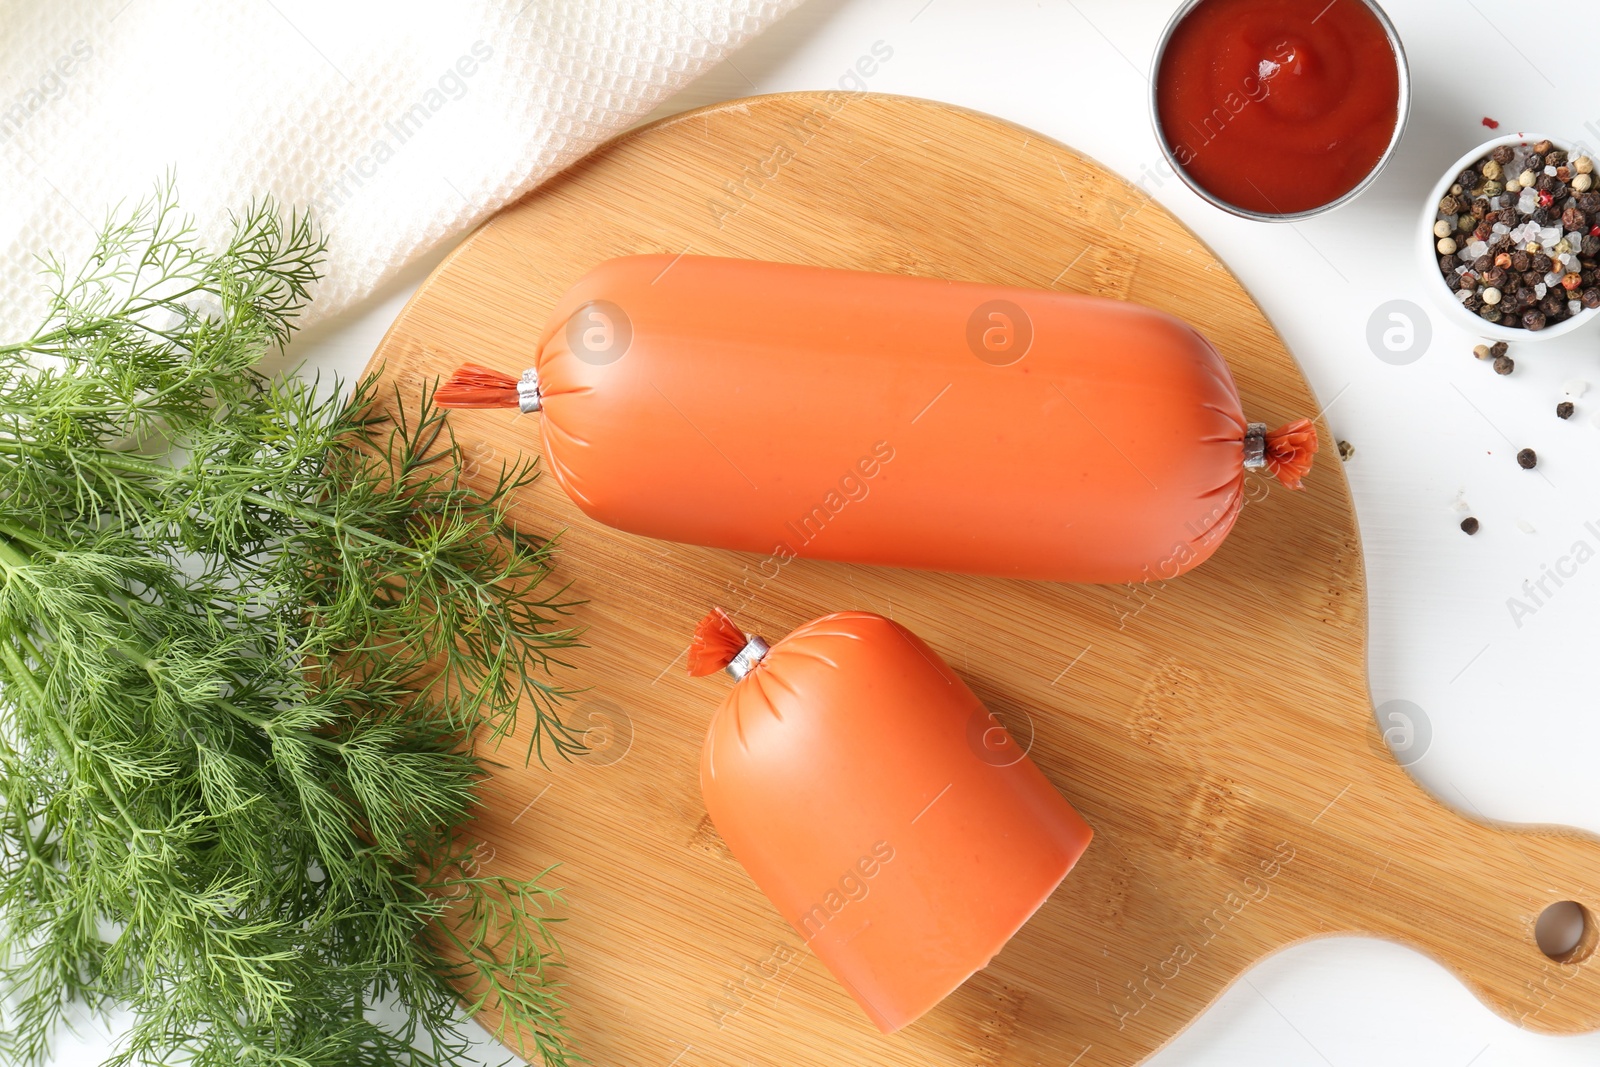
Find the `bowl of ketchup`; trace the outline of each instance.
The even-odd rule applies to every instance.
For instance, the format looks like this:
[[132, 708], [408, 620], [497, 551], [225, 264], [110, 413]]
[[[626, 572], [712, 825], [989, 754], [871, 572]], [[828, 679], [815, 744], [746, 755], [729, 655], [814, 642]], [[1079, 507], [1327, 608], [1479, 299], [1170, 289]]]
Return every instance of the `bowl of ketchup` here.
[[1293, 221], [1325, 212], [1351, 199], [1375, 179], [1398, 146], [1409, 110], [1409, 76], [1404, 52], [1393, 25], [1379, 6], [1369, 0], [1187, 0], [1172, 17], [1157, 48], [1151, 85], [1151, 117], [1169, 167], [1203, 199], [1237, 216], [1266, 221]]

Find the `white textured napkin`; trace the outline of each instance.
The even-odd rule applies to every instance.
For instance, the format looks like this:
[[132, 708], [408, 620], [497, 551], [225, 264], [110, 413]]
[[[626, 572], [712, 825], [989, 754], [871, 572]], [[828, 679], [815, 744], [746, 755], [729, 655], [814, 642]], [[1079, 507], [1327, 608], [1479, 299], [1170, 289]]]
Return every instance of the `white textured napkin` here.
[[34, 257], [46, 251], [79, 258], [111, 205], [144, 197], [170, 168], [176, 175], [182, 205], [207, 234], [222, 234], [227, 213], [266, 193], [285, 205], [314, 207], [330, 239], [329, 260], [310, 318], [335, 313], [367, 294], [408, 259], [480, 221], [634, 121], [793, 7], [801, 0], [495, 0], [364, 3], [327, 0], [0, 0], [0, 341], [15, 339], [36, 324], [44, 308]]

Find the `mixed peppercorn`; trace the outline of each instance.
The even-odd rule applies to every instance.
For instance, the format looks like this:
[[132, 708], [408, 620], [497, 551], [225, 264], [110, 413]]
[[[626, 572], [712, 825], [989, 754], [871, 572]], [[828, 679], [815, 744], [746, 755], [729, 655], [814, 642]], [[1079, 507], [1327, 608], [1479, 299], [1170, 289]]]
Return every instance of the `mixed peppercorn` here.
[[1474, 348], [1474, 355], [1481, 360], [1492, 360], [1495, 373], [1502, 375], [1508, 375], [1512, 373], [1515, 367], [1514, 361], [1508, 354], [1509, 345], [1502, 340], [1491, 345], [1479, 345]]
[[[1490, 344], [1479, 344], [1473, 347], [1473, 354], [1479, 361], [1492, 362], [1495, 372], [1503, 375], [1512, 373], [1515, 365], [1509, 353], [1509, 344], [1503, 340]], [[1517, 451], [1514, 458], [1520, 468], [1526, 470], [1536, 469], [1539, 457], [1533, 448], [1523, 448]], [[1564, 399], [1557, 402], [1554, 409], [1557, 417], [1563, 420], [1570, 420], [1576, 413], [1576, 405], [1570, 400]], [[1469, 515], [1460, 520], [1460, 529], [1468, 535], [1475, 535], [1480, 531], [1481, 523], [1477, 517]], [[1563, 385], [1562, 390], [1568, 396], [1582, 396], [1587, 389], [1587, 383], [1579, 380], [1572, 380]], [[1466, 503], [1458, 497], [1456, 506], [1461, 512], [1466, 510]], [[1518, 524], [1531, 533], [1533, 529], [1519, 520]], [[1345, 443], [1340, 441], [1341, 453]]]
[[1434, 230], [1442, 277], [1464, 307], [1492, 324], [1538, 331], [1600, 304], [1600, 180], [1588, 156], [1571, 157], [1546, 139], [1530, 144], [1503, 144], [1461, 172], [1439, 203]]

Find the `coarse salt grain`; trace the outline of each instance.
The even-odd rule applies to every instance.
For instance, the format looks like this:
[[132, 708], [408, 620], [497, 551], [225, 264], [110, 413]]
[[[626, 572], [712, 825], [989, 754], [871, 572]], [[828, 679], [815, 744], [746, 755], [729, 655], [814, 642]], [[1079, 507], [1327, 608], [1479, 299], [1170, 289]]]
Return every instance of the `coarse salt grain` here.
[[1548, 290], [1548, 286], [1544, 283], [1540, 282], [1534, 286], [1534, 291], [1537, 298], [1542, 300]]
[[1456, 297], [1460, 302], [1464, 303], [1472, 296], [1472, 290], [1468, 289], [1457, 290]]
[[1492, 232], [1503, 235], [1510, 233], [1510, 229], [1505, 223], [1495, 223], [1492, 228]]
[[1547, 165], [1544, 169], [1544, 173], [1548, 176], [1556, 177], [1557, 171], [1557, 167]]
[[1522, 532], [1526, 534], [1531, 534], [1536, 533], [1536, 529], [1531, 523], [1524, 519], [1519, 518], [1516, 522], [1517, 528]]
[[1576, 315], [1582, 310], [1582, 305], [1581, 300], [1568, 300], [1568, 306], [1569, 314]]
[[1470, 255], [1470, 258], [1475, 259], [1487, 253], [1488, 249], [1488, 242], [1480, 241], [1473, 241], [1467, 246], [1467, 250]]

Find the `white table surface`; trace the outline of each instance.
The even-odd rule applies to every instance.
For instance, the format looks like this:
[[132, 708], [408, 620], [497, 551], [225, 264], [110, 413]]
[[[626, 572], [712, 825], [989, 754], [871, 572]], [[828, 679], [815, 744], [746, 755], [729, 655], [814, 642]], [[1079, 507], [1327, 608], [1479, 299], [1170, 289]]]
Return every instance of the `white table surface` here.
[[[1410, 56], [1414, 95], [1410, 124], [1397, 156], [1372, 188], [1333, 214], [1290, 227], [1244, 222], [1213, 209], [1173, 180], [1144, 185], [1228, 262], [1280, 330], [1324, 405], [1333, 431], [1357, 449], [1346, 469], [1355, 497], [1368, 575], [1371, 686], [1376, 702], [1405, 699], [1424, 709], [1433, 736], [1411, 773], [1444, 802], [1495, 820], [1565, 823], [1600, 832], [1600, 776], [1591, 771], [1600, 740], [1594, 665], [1600, 645], [1600, 561], [1590, 561], [1519, 625], [1506, 603], [1581, 540], [1600, 548], [1585, 522], [1600, 519], [1600, 328], [1513, 349], [1518, 369], [1505, 379], [1471, 357], [1472, 336], [1443, 319], [1426, 299], [1411, 247], [1421, 202], [1446, 165], [1491, 134], [1480, 121], [1492, 115], [1504, 130], [1535, 129], [1600, 145], [1600, 72], [1566, 41], [1542, 41], [1533, 29], [1568, 17], [1524, 18], [1530, 7], [1468, 0], [1390, 0], [1387, 6]], [[894, 51], [867, 82], [872, 90], [955, 102], [1038, 130], [1136, 180], [1161, 159], [1147, 119], [1147, 65], [1174, 0], [813, 0], [663, 108], [660, 114], [756, 93], [830, 88], [878, 41]], [[1260, 964], [1152, 1061], [1156, 1066], [1386, 1067], [1590, 1067], [1600, 1060], [1600, 1035], [1558, 1039], [1524, 1032], [1493, 1014], [1441, 967], [1408, 949], [1368, 939], [1338, 938], [1297, 947]], [[355, 375], [417, 286], [448, 249], [441, 249], [357, 309], [300, 336], [291, 355], [321, 369]], [[1393, 298], [1426, 307], [1433, 337], [1422, 357], [1401, 366], [1378, 359], [1366, 340], [1369, 317]], [[85, 1024], [82, 1036], [61, 1041], [56, 1064], [98, 1063], [106, 1038], [99, 1025]], [[1564, 382], [1595, 382], [1568, 423], [1553, 415]], [[1476, 537], [1464, 536], [1453, 503], [1462, 493], [1484, 526]], [[1538, 471], [1519, 470], [1512, 456], [1523, 445], [1539, 450]]]

